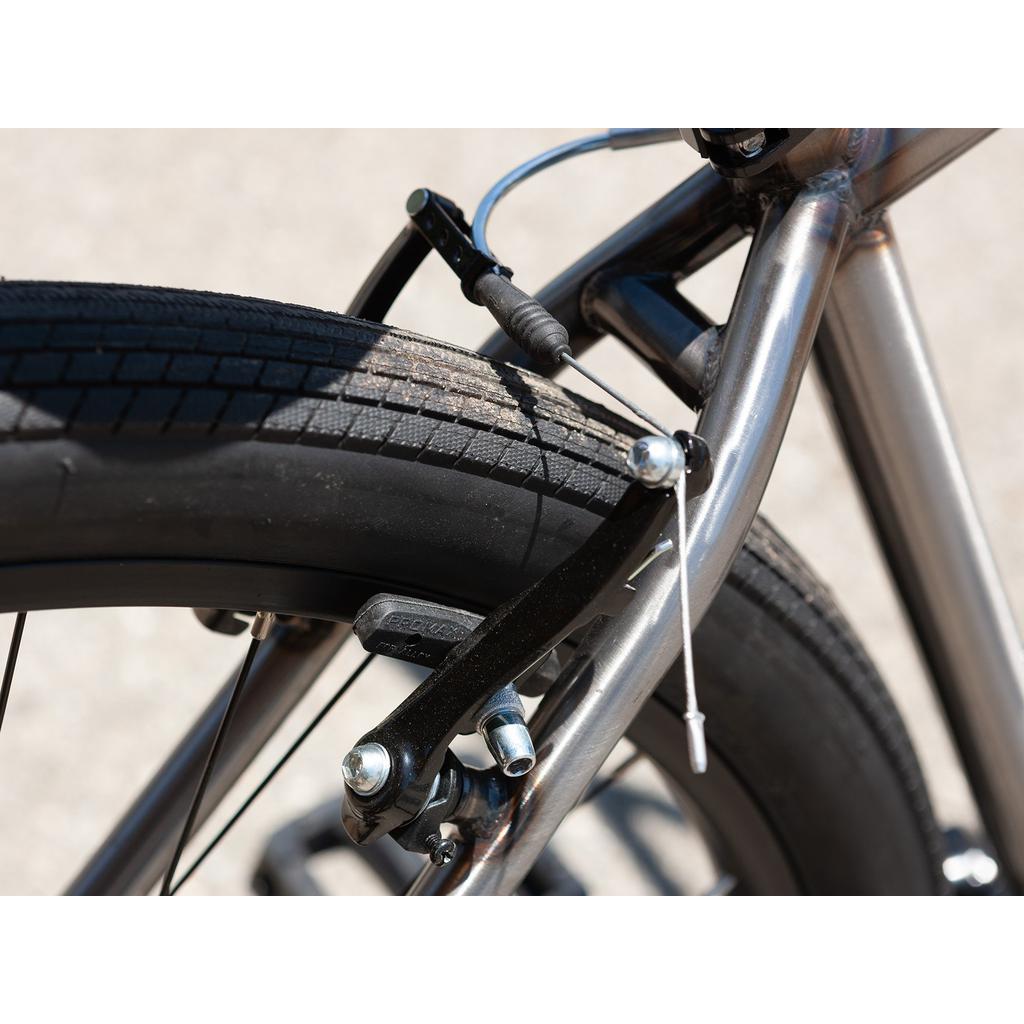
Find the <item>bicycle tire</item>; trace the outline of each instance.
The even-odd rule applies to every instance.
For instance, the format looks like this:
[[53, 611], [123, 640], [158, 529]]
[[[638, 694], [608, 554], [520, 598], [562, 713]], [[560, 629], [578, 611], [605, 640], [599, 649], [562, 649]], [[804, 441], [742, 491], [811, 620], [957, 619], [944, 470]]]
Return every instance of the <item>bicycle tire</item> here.
[[[255, 609], [345, 620], [373, 593], [390, 589], [485, 611], [529, 583], [578, 546], [624, 490], [623, 453], [641, 428], [543, 378], [409, 332], [293, 305], [183, 290], [114, 285], [0, 282], [0, 471], [7, 497], [0, 507], [0, 608], [6, 610], [105, 605], [193, 605]], [[696, 668], [708, 724], [710, 771], [698, 779], [687, 771], [678, 673], [670, 672], [629, 732], [685, 799], [721, 863], [749, 893], [941, 893], [941, 839], [908, 735], [878, 674], [825, 589], [767, 523], [759, 519], [695, 637]]]

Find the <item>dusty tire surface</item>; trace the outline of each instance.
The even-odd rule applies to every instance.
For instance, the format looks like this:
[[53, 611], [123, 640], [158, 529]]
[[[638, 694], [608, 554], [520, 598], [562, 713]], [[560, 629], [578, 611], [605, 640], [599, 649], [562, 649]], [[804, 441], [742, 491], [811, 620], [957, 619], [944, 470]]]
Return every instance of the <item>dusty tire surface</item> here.
[[[256, 299], [135, 286], [0, 282], [0, 474], [6, 493], [0, 512], [0, 591], [4, 610], [113, 604], [174, 604], [255, 608], [343, 619], [380, 589], [420, 594], [484, 612], [554, 566], [586, 538], [624, 491], [623, 452], [641, 428], [545, 379], [407, 332], [330, 313]], [[921, 893], [941, 891], [940, 838], [914, 751], [885, 687], [828, 593], [771, 527], [759, 519], [695, 639], [697, 670], [707, 721], [712, 770], [699, 780], [688, 774], [680, 718], [681, 681], [671, 672], [630, 733], [669, 776], [725, 864], [750, 892]]]

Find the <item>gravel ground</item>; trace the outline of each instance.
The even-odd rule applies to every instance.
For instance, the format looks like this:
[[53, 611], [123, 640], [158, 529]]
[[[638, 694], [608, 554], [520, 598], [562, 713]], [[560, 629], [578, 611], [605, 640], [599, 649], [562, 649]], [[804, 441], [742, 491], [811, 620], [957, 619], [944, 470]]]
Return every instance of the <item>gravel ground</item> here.
[[[471, 207], [493, 181], [521, 159], [583, 131], [8, 131], [0, 134], [0, 274], [9, 277], [160, 284], [270, 297], [330, 309], [343, 308], [402, 222], [404, 197], [414, 186], [429, 185]], [[56, 612], [31, 615], [0, 752], [0, 894], [59, 891], [91, 846], [238, 658], [239, 643], [196, 628], [188, 611], [129, 609]], [[1024, 361], [1019, 354], [1024, 295], [1018, 280], [1024, 207], [1001, 171], [1024, 155], [1024, 132], [1005, 132], [992, 137], [894, 208], [893, 218], [942, 380], [956, 392], [951, 410], [986, 525], [1019, 621], [1024, 598], [1024, 534], [1018, 526], [1024, 490], [1020, 440], [1024, 435]], [[970, 824], [975, 812], [827, 421], [812, 378], [804, 386], [763, 509], [829, 585], [882, 670], [909, 724], [942, 820]], [[538, 287], [577, 255], [697, 168], [696, 156], [682, 145], [595, 155], [558, 167], [517, 192], [492, 219], [492, 243], [526, 289]], [[707, 867], [664, 848], [677, 829], [655, 778], [630, 775], [628, 799], [573, 822], [561, 847], [591, 891], [660, 892], [707, 885]], [[329, 721], [190, 888], [193, 893], [245, 893], [252, 865], [269, 831], [337, 793], [337, 761], [349, 743], [408, 688], [406, 674], [380, 669], [343, 716]], [[446, 269], [427, 264], [388, 319], [402, 326], [473, 348], [489, 329], [487, 314], [458, 299]], [[680, 415], [678, 402], [642, 367], [606, 340], [587, 357], [666, 420]], [[725, 320], [744, 254], [738, 248], [688, 283], [687, 294], [714, 318]], [[296, 714], [319, 704], [358, 654], [348, 650]], [[632, 870], [622, 820], [648, 849], [644, 872]], [[350, 859], [337, 858], [322, 869], [332, 885], [357, 881]], [[10, 618], [0, 624], [4, 646]]]

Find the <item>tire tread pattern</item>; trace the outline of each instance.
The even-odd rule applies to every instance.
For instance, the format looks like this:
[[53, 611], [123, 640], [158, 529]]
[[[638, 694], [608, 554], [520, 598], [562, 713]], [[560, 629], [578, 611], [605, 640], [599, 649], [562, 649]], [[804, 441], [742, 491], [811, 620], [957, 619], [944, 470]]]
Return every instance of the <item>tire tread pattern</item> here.
[[256, 440], [343, 448], [448, 466], [470, 473], [487, 474], [601, 513], [612, 506], [626, 486], [621, 455], [638, 429], [587, 401], [533, 374], [394, 328], [282, 303], [160, 288], [25, 282], [0, 284], [0, 388], [0, 439], [33, 439], [72, 434], [212, 436], [219, 440]]
[[[623, 453], [641, 428], [537, 375], [398, 329], [294, 305], [200, 292], [118, 285], [0, 282], [0, 441], [31, 441], [66, 435], [199, 438], [337, 447], [449, 467], [527, 488], [598, 513], [606, 512], [624, 491]], [[936, 891], [942, 891], [941, 838], [907, 732], [876, 670], [825, 588], [765, 520], [757, 520], [730, 576], [730, 584], [763, 609], [806, 646], [871, 726], [906, 796], [933, 866]]]

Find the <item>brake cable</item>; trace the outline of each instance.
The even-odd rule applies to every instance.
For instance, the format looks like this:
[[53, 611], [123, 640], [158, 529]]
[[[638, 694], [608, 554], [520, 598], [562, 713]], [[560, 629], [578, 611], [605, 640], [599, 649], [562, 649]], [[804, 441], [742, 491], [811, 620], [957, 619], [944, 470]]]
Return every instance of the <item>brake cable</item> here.
[[[675, 489], [677, 498], [677, 530], [675, 540], [679, 565], [679, 589], [685, 682], [685, 718], [691, 769], [696, 773], [706, 772], [706, 747], [702, 715], [698, 708], [693, 667], [686, 558], [686, 480], [694, 435], [671, 430], [600, 377], [583, 367], [572, 355], [566, 328], [536, 300], [511, 283], [512, 271], [476, 245], [476, 237], [483, 235], [487, 217], [495, 202], [529, 174], [571, 154], [551, 151], [508, 175], [491, 190], [492, 200], [481, 204], [484, 219], [474, 223], [473, 240], [460, 210], [452, 201], [422, 188], [411, 194], [406, 208], [416, 228], [459, 277], [464, 295], [476, 304], [485, 306], [511, 340], [536, 361], [570, 366], [657, 430], [663, 436], [644, 438], [634, 444], [626, 464], [631, 474], [648, 488]], [[579, 147], [575, 152], [590, 151]]]
[[[455, 736], [467, 730], [490, 698], [528, 673], [563, 639], [601, 614], [615, 614], [640, 560], [668, 546], [658, 540], [673, 511], [677, 522], [675, 537], [685, 691], [685, 721], [691, 770], [700, 774], [708, 768], [703, 716], [696, 705], [686, 557], [686, 500], [707, 490], [714, 467], [706, 442], [696, 434], [671, 430], [574, 359], [566, 328], [535, 299], [512, 284], [512, 269], [499, 263], [485, 243], [486, 222], [496, 203], [525, 178], [568, 157], [615, 144], [616, 135], [609, 133], [556, 148], [522, 165], [499, 181], [482, 201], [472, 229], [456, 203], [425, 188], [414, 191], [405, 204], [410, 221], [373, 270], [352, 306], [379, 320], [431, 249], [436, 250], [458, 278], [465, 298], [488, 309], [505, 334], [536, 362], [570, 366], [659, 432], [634, 442], [624, 468], [636, 481], [584, 545], [549, 574], [491, 614], [452, 650], [432, 675], [384, 721], [364, 735], [346, 757], [348, 768], [342, 818], [347, 834], [361, 846], [388, 833], [407, 849], [429, 854], [435, 864], [448, 863], [455, 845], [438, 830], [446, 822], [472, 828], [482, 808], [500, 802], [507, 780], [463, 766], [449, 748]], [[640, 130], [621, 136], [629, 145], [668, 140], [668, 130]]]
[[[498, 202], [528, 178], [571, 157], [605, 148], [620, 149], [682, 140], [678, 129], [613, 129], [605, 133], [585, 137], [557, 146], [526, 161], [501, 178], [482, 199], [473, 218], [471, 234], [474, 247], [490, 259], [495, 259], [486, 237], [488, 222]], [[685, 683], [685, 713], [690, 763], [695, 774], [706, 771], [706, 747], [703, 727], [704, 717], [698, 708], [693, 668], [686, 554], [686, 472], [680, 472], [676, 480], [678, 530], [675, 540], [679, 562], [679, 589]], [[579, 363], [569, 351], [559, 354], [559, 362], [571, 367], [661, 433], [671, 438], [673, 433], [638, 405]], [[672, 460], [672, 453], [663, 450], [660, 457]], [[514, 342], [520, 340], [513, 333], [507, 332]]]
[[537, 173], [572, 157], [607, 148], [617, 150], [670, 142], [681, 142], [682, 138], [679, 129], [638, 128], [634, 129], [612, 129], [604, 133], [583, 137], [552, 148], [523, 163], [502, 177], [486, 194], [478, 206], [472, 222], [472, 240], [476, 248], [490, 258], [494, 258], [486, 239], [486, 232], [489, 219], [497, 203], [513, 189]]

